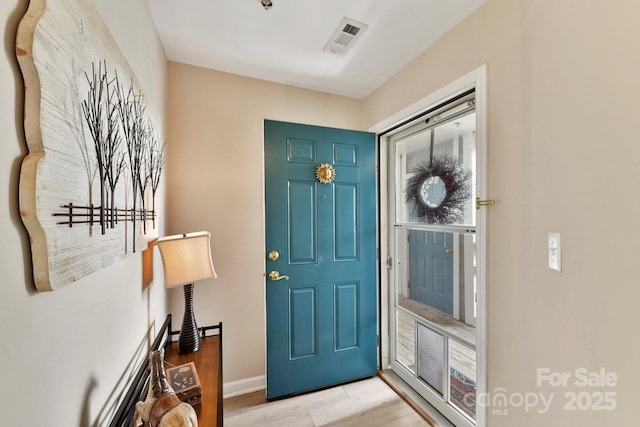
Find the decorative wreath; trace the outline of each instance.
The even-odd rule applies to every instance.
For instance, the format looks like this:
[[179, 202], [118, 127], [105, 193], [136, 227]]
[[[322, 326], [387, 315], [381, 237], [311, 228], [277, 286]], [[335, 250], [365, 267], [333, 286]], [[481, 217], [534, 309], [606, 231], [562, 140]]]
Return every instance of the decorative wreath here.
[[[463, 217], [463, 207], [472, 195], [471, 172], [465, 169], [462, 163], [449, 156], [434, 157], [430, 163], [420, 163], [414, 171], [414, 175], [408, 179], [406, 187], [406, 201], [417, 217], [428, 223], [443, 224], [451, 224]], [[441, 180], [444, 185], [444, 193], [441, 197], [441, 201], [435, 203], [427, 199], [427, 191], [429, 186]]]
[[316, 170], [316, 176], [319, 181], [324, 184], [330, 183], [335, 180], [336, 172], [333, 166], [327, 163], [323, 163], [318, 166]]

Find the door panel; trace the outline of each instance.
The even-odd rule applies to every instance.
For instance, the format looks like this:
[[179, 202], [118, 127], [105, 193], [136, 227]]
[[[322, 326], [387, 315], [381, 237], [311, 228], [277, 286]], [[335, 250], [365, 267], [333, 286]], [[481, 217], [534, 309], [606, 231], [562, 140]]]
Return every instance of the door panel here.
[[297, 182], [293, 181], [289, 183], [289, 192], [287, 202], [289, 207], [288, 218], [288, 242], [290, 262], [294, 264], [317, 263], [316, 227], [317, 222], [316, 215], [317, 211], [316, 204], [316, 185], [312, 182]]
[[289, 352], [291, 360], [313, 356], [317, 356], [318, 352], [317, 332], [318, 328], [317, 305], [317, 286], [301, 287], [291, 288], [289, 292], [290, 332], [289, 342], [291, 347]]
[[334, 188], [335, 212], [334, 224], [336, 224], [334, 232], [335, 234], [334, 239], [336, 243], [334, 259], [337, 261], [355, 261], [358, 259], [359, 239], [358, 219], [360, 212], [358, 212], [358, 184], [348, 183], [346, 184], [335, 184]]
[[359, 346], [359, 333], [360, 329], [359, 320], [359, 293], [359, 283], [353, 282], [351, 283], [336, 284], [334, 289], [335, 293], [334, 299], [335, 307], [334, 305], [335, 320], [334, 324], [335, 346], [336, 351], [351, 349]]
[[[375, 135], [369, 133], [270, 121], [265, 121], [265, 201], [266, 253], [276, 250], [279, 256], [276, 260], [266, 259], [266, 272], [276, 271], [290, 279], [266, 280], [267, 328], [267, 397], [271, 399], [373, 375], [377, 372], [376, 179], [375, 170]], [[335, 181], [324, 185], [316, 179], [316, 166], [326, 162], [336, 168]]]

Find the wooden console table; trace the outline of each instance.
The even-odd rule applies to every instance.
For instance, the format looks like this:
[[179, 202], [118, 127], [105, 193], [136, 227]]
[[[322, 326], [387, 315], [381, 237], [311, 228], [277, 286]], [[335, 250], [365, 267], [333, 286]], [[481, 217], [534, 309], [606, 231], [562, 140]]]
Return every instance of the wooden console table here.
[[[217, 325], [198, 328], [202, 336], [199, 352], [183, 355], [178, 354], [178, 342], [172, 342], [172, 335], [179, 335], [179, 331], [173, 331], [171, 325], [172, 316], [169, 314], [162, 325], [158, 334], [151, 345], [149, 350], [165, 349], [165, 361], [177, 365], [194, 362], [201, 383], [202, 393], [201, 403], [195, 407], [200, 427], [223, 426], [223, 407], [222, 334], [222, 322]], [[135, 413], [135, 404], [139, 401], [144, 401], [147, 394], [148, 379], [150, 374], [148, 358], [141, 361], [136, 373], [122, 400], [118, 406], [108, 427], [129, 427], [133, 424]], [[212, 335], [206, 336], [208, 331], [217, 331]]]
[[[222, 365], [222, 322], [217, 325], [201, 328], [202, 336], [200, 344], [200, 349], [196, 352], [182, 355], [178, 353], [178, 342], [171, 342], [165, 355], [165, 361], [173, 365], [179, 365], [194, 362], [201, 383], [202, 393], [201, 403], [195, 406], [199, 427], [205, 427], [214, 426], [223, 427], [223, 393], [222, 386], [223, 382]], [[204, 336], [208, 330], [218, 330], [216, 335]]]

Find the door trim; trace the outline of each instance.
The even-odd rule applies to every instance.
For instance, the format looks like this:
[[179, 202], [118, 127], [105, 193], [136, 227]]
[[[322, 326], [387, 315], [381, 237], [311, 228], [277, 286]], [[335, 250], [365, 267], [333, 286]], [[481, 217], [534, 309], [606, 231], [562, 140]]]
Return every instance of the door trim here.
[[[378, 134], [379, 172], [380, 181], [379, 192], [379, 206], [389, 206], [389, 190], [387, 185], [389, 177], [389, 160], [388, 155], [389, 137], [383, 134], [397, 127], [411, 118], [419, 115], [435, 105], [444, 102], [465, 90], [475, 88], [476, 114], [476, 149], [477, 163], [483, 166], [476, 177], [477, 196], [485, 199], [486, 193], [487, 107], [487, 66], [485, 64], [369, 128], [369, 131]], [[476, 348], [477, 394], [481, 395], [487, 392], [486, 374], [487, 370], [487, 336], [486, 251], [486, 209], [479, 209], [477, 213], [477, 251], [482, 262], [477, 266], [477, 315], [476, 319], [477, 337]], [[381, 347], [381, 365], [383, 369], [390, 366], [390, 346], [391, 338], [389, 324], [389, 313], [393, 312], [393, 294], [389, 284], [392, 270], [383, 271], [381, 267], [380, 282], [380, 305], [382, 309], [380, 313]], [[389, 212], [385, 209], [379, 209], [380, 248], [381, 260], [385, 260], [392, 256], [388, 242], [393, 237], [389, 225]], [[477, 405], [476, 410], [476, 426], [481, 427], [486, 425], [488, 407]]]

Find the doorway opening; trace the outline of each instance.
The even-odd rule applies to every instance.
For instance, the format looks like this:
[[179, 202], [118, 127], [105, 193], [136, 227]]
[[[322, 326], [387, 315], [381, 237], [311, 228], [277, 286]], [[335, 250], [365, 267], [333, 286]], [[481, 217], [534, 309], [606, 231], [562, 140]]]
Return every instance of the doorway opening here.
[[276, 121], [264, 120], [265, 172], [265, 243], [267, 354], [267, 399], [276, 399], [372, 376], [377, 373], [377, 319], [376, 216], [377, 196], [375, 167], [376, 141], [373, 133]]
[[388, 205], [382, 229], [382, 252], [386, 257], [388, 274], [382, 274], [383, 295], [387, 297], [386, 323], [388, 340], [387, 353], [383, 355], [383, 365], [387, 366], [439, 411], [457, 425], [465, 426], [484, 425], [484, 408], [476, 404], [476, 397], [485, 391], [485, 311], [484, 286], [485, 211], [476, 209], [476, 198], [484, 196], [485, 174], [485, 71], [483, 67], [424, 100], [424, 107], [380, 133], [381, 163], [386, 168], [381, 177], [386, 184], [386, 194], [381, 194], [382, 206]]

